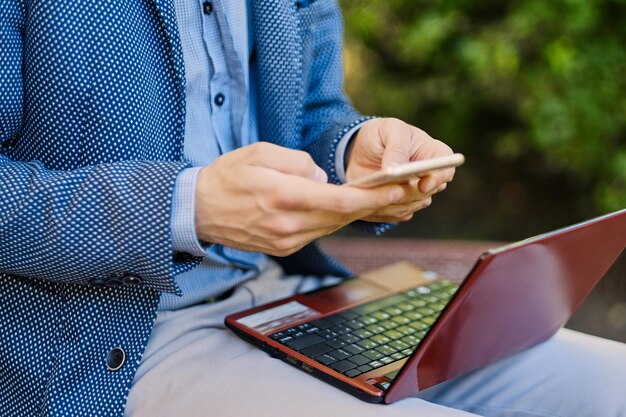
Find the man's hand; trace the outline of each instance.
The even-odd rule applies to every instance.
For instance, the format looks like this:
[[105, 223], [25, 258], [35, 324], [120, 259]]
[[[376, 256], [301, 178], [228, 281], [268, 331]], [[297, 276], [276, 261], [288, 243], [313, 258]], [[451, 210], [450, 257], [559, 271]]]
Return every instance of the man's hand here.
[[[400, 164], [453, 154], [452, 149], [442, 142], [434, 139], [423, 131], [400, 120], [391, 118], [385, 119], [375, 119], [365, 122], [359, 130], [356, 138], [352, 139], [347, 159], [346, 180], [350, 181], [385, 168]], [[398, 222], [410, 220], [415, 212], [429, 206], [432, 201], [432, 195], [445, 189], [447, 183], [452, 180], [455, 172], [454, 168], [439, 170], [430, 175], [404, 185], [405, 198], [396, 204], [384, 207], [363, 218], [363, 220], [375, 222]]]
[[411, 198], [410, 188], [397, 185], [387, 185], [368, 190], [327, 184], [327, 177], [323, 170], [316, 165], [309, 154], [266, 143], [258, 143], [228, 153], [200, 171], [197, 183], [195, 209], [196, 232], [201, 240], [222, 244], [239, 249], [283, 256], [293, 253], [315, 239], [333, 232], [349, 223]]

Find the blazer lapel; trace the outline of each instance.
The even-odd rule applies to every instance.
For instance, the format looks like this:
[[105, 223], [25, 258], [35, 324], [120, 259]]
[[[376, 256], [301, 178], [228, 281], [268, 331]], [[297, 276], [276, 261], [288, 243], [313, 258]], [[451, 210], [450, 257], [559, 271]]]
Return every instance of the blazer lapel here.
[[256, 42], [259, 89], [258, 103], [260, 136], [262, 140], [270, 141], [287, 147], [300, 148], [300, 130], [303, 94], [302, 47], [294, 2], [287, 0], [251, 0], [253, 18]]
[[177, 84], [177, 104], [179, 131], [179, 140], [176, 145], [179, 155], [179, 159], [183, 159], [183, 147], [185, 120], [186, 86], [184, 63], [182, 46], [178, 29], [174, 4], [172, 0], [153, 0], [160, 17], [169, 42], [168, 56], [172, 61]]

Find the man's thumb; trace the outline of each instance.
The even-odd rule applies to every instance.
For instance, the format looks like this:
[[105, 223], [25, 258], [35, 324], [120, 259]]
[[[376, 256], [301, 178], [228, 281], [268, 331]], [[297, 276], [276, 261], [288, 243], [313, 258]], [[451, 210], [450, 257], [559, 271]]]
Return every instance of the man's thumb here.
[[404, 164], [410, 162], [410, 158], [409, 151], [408, 147], [406, 143], [402, 143], [398, 141], [394, 141], [387, 144], [384, 150], [381, 162], [381, 168], [384, 169], [392, 167], [397, 165]]

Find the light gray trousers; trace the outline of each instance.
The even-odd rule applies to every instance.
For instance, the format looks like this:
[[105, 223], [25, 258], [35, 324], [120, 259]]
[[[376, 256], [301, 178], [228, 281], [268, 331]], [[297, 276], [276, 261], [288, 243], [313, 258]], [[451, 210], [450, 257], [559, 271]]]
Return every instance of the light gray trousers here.
[[584, 417], [626, 417], [626, 345], [571, 331], [563, 330], [546, 342], [488, 367], [429, 389], [418, 395], [390, 405], [374, 405], [365, 403], [280, 361], [273, 359], [262, 351], [241, 340], [223, 326], [224, 315], [292, 294], [296, 289], [311, 289], [320, 284], [317, 279], [282, 275], [281, 269], [272, 264], [260, 277], [239, 287], [229, 299], [211, 304], [203, 304], [177, 311], [160, 312], [155, 327], [128, 398], [125, 417], [190, 417], [203, 416], [222, 417], [287, 416], [291, 417], [326, 416], [422, 416], [427, 417], [450, 416], [496, 416], [519, 417], [535, 416]]

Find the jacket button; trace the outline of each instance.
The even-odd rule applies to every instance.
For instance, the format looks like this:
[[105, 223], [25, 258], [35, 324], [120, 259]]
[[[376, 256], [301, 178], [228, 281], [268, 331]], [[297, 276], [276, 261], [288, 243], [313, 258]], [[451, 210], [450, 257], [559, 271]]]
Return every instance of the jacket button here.
[[126, 355], [124, 351], [121, 347], [114, 347], [108, 354], [106, 360], [106, 366], [109, 371], [116, 371], [122, 368], [126, 360]]
[[128, 275], [123, 277], [123, 283], [127, 285], [135, 285], [143, 283], [143, 279], [137, 276], [133, 275]]

